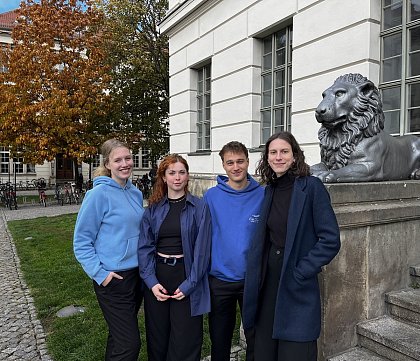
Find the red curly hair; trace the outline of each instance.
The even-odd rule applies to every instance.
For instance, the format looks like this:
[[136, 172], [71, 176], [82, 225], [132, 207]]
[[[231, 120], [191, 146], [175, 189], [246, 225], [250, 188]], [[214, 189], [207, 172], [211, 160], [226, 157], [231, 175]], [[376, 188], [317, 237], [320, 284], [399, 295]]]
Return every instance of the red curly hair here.
[[[185, 167], [188, 174], [189, 170], [189, 167], [187, 162], [181, 155], [177, 154], [170, 154], [163, 159], [160, 164], [157, 171], [156, 180], [153, 189], [152, 193], [148, 200], [148, 204], [151, 205], [157, 203], [165, 197], [168, 193], [168, 189], [167, 185], [164, 181], [164, 177], [166, 171], [170, 165], [178, 162], [182, 163]], [[188, 181], [184, 189], [185, 193], [188, 193]]]

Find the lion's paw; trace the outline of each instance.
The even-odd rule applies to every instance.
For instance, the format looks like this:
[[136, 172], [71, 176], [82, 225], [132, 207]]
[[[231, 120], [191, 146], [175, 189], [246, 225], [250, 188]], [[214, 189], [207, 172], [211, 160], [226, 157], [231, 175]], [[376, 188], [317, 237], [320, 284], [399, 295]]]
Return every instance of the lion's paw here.
[[312, 175], [318, 178], [324, 183], [331, 183], [336, 182], [336, 178], [335, 174], [330, 171], [321, 171], [317, 172], [313, 172]]
[[420, 179], [420, 169], [415, 169], [417, 170], [413, 171], [410, 177], [412, 179], [416, 180]]

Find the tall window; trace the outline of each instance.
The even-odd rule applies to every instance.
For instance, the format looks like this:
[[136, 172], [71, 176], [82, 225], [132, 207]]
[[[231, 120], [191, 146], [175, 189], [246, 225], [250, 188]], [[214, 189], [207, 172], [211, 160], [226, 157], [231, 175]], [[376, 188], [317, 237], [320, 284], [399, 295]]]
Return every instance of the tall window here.
[[142, 149], [142, 168], [149, 168], [150, 156], [150, 150], [146, 149]]
[[197, 70], [198, 72], [197, 100], [197, 150], [210, 150], [210, 133], [211, 111], [211, 63]]
[[93, 169], [95, 169], [100, 166], [100, 156], [101, 155], [97, 154], [96, 155], [92, 157], [92, 164], [91, 162]]
[[292, 58], [292, 26], [289, 26], [263, 39], [262, 70], [261, 78], [262, 83], [261, 122], [261, 144], [265, 143], [270, 136], [275, 132], [290, 129], [291, 105], [291, 80]]
[[23, 174], [24, 172], [24, 167], [23, 158], [14, 158], [13, 161], [14, 161], [14, 165], [15, 173], [18, 174]]
[[382, 93], [383, 105], [385, 116], [385, 130], [392, 134], [401, 135], [407, 133], [415, 133], [420, 134], [420, 0], [382, 0], [382, 29], [381, 34], [382, 44], [381, 67], [381, 81], [380, 88]]
[[0, 146], [0, 173], [9, 173], [9, 151], [6, 147]]
[[[6, 43], [0, 43], [1, 48], [1, 52], [2, 51], [4, 52], [9, 50], [10, 49], [10, 45]], [[2, 63], [0, 63], [0, 72], [7, 72], [8, 70], [8, 68]]]
[[140, 155], [138, 154], [134, 154], [132, 155], [133, 159], [133, 167], [136, 168], [140, 168]]

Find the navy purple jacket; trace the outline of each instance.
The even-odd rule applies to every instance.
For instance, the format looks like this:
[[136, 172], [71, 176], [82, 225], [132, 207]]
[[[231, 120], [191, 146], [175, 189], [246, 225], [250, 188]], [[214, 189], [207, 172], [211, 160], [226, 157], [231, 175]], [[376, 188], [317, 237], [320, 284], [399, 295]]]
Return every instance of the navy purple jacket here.
[[[279, 281], [273, 326], [272, 338], [289, 341], [304, 342], [316, 340], [320, 336], [321, 320], [320, 290], [317, 277], [322, 267], [330, 262], [338, 252], [340, 247], [340, 235], [336, 217], [332, 208], [327, 190], [317, 177], [296, 177], [287, 222], [287, 232], [285, 245], [283, 265]], [[264, 242], [268, 242], [266, 235], [266, 225], [273, 195], [273, 189], [269, 184], [266, 188], [261, 211], [261, 219], [259, 223], [247, 256], [247, 271], [245, 281], [243, 317], [243, 324], [245, 329], [253, 328], [258, 307], [263, 265]]]
[[[184, 295], [190, 297], [191, 311], [191, 316], [201, 315], [210, 311], [210, 294], [208, 282], [208, 271], [210, 259], [211, 235], [211, 225], [210, 214], [204, 201], [188, 193], [186, 199], [186, 204], [181, 213], [181, 232], [186, 278], [178, 287]], [[159, 283], [155, 273], [156, 265], [156, 249], [159, 230], [170, 208], [167, 196], [159, 202], [151, 206], [146, 208], [140, 227], [140, 233], [138, 249], [138, 258], [140, 274], [146, 285], [150, 289], [155, 285]]]

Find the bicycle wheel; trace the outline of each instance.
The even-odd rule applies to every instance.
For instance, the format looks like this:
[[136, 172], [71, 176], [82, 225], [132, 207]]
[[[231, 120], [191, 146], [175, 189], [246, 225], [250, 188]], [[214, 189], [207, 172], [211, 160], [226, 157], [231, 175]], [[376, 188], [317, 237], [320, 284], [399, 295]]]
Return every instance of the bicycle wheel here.
[[8, 201], [9, 208], [10, 210], [14, 209], [16, 210], [18, 209], [17, 204], [17, 200], [15, 195], [14, 194], [10, 194]]
[[72, 203], [72, 201], [70, 193], [67, 192], [65, 196], [65, 203], [71, 205]]
[[17, 200], [16, 196], [13, 196], [12, 200], [13, 202], [14, 209], [16, 210], [18, 209]]

